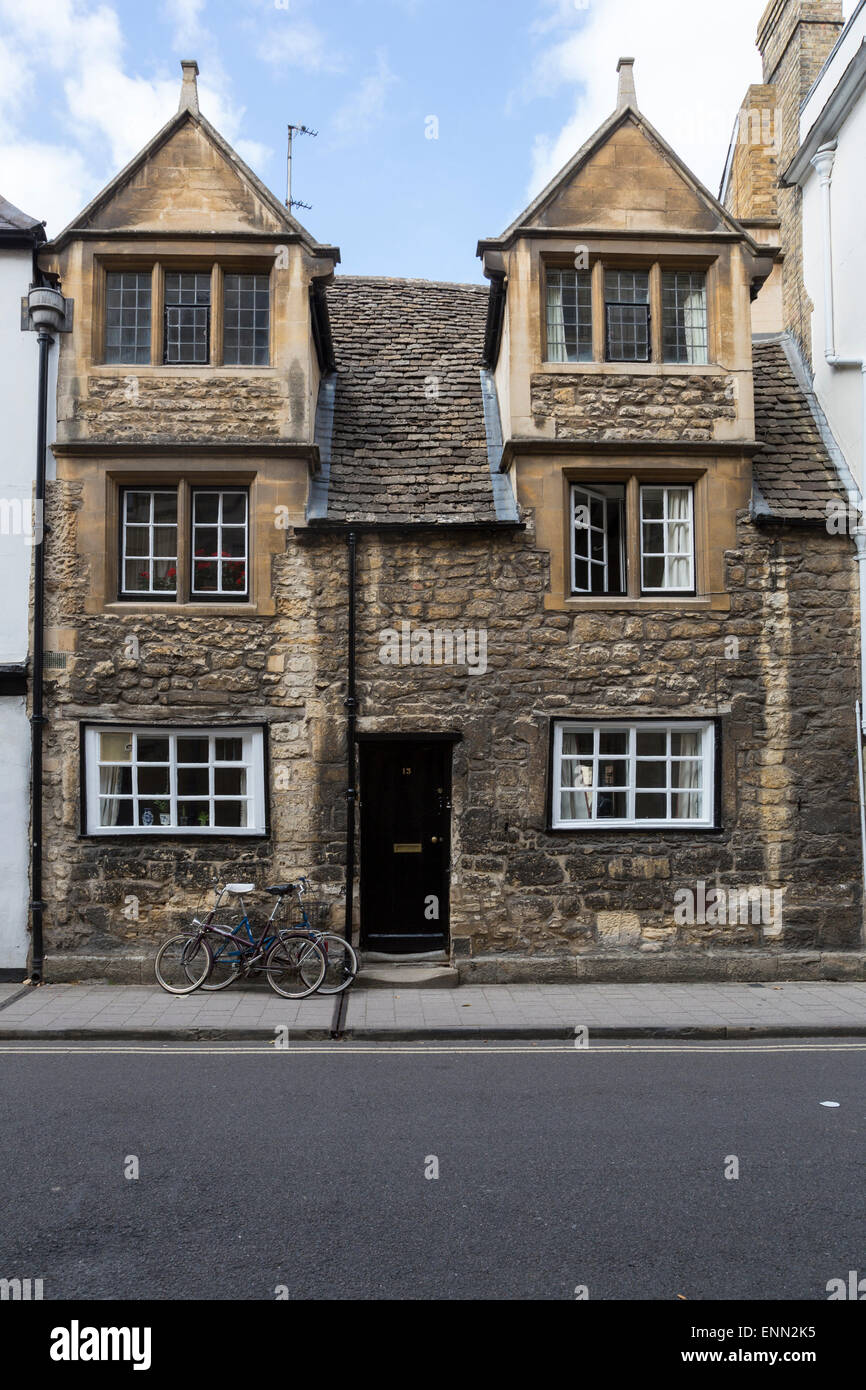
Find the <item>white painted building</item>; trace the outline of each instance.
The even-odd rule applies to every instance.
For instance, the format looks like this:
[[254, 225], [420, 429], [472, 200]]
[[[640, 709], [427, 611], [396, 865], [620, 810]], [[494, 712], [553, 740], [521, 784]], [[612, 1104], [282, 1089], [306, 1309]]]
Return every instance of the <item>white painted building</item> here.
[[852, 474], [862, 490], [866, 457], [866, 147], [866, 0], [860, 0], [800, 109], [800, 148], [782, 177], [784, 182], [801, 186], [804, 252], [803, 275], [808, 295], [814, 304], [811, 346], [816, 394]]
[[3, 887], [3, 910], [0, 914], [0, 978], [22, 978], [26, 970], [28, 946], [30, 805], [30, 728], [26, 705], [30, 581], [33, 551], [33, 491], [35, 471], [38, 361], [36, 334], [21, 329], [21, 302], [33, 281], [33, 248], [45, 240], [42, 225], [0, 198], [0, 411], [3, 432], [0, 447], [0, 881]]

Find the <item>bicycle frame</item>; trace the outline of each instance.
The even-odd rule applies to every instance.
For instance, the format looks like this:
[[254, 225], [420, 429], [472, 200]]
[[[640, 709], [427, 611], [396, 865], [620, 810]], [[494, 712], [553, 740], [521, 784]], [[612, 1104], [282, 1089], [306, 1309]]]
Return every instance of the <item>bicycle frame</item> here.
[[[272, 912], [262, 928], [261, 934], [256, 938], [242, 895], [243, 915], [241, 921], [231, 928], [215, 924], [213, 920], [228, 889], [224, 886], [219, 894], [214, 908], [204, 923], [199, 924], [202, 929], [200, 934], [218, 935], [224, 938], [224, 945], [220, 948], [210, 942], [215, 961], [236, 960], [239, 972], [248, 973], [253, 970], [260, 971], [264, 970], [263, 960], [268, 950], [283, 933], [283, 929], [269, 931], [282, 904], [283, 898], [276, 898]], [[236, 957], [224, 953], [233, 946], [237, 949]], [[306, 931], [299, 934], [307, 935]]]

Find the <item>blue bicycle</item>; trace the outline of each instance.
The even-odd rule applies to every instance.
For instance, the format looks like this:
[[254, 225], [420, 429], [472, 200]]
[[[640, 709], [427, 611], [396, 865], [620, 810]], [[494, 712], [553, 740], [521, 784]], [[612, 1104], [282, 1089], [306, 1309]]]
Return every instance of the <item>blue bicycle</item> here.
[[[196, 986], [210, 992], [224, 989], [240, 977], [263, 971], [274, 991], [286, 998], [301, 999], [316, 991], [324, 981], [327, 968], [327, 955], [313, 936], [304, 931], [285, 928], [275, 922], [283, 899], [295, 890], [295, 884], [284, 884], [263, 890], [275, 899], [272, 913], [257, 936], [246, 908], [245, 898], [256, 886], [246, 883], [229, 883], [219, 890], [214, 908], [203, 921], [195, 920], [196, 933], [213, 958], [207, 977]], [[241, 907], [241, 919], [231, 922], [217, 921], [225, 895], [238, 897]]]

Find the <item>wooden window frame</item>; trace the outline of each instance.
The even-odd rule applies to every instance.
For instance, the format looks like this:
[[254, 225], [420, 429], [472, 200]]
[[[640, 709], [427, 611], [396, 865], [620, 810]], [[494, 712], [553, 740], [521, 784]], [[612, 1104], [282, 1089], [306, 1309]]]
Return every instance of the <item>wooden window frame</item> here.
[[[720, 821], [719, 781], [720, 755], [718, 719], [603, 719], [562, 717], [551, 722], [550, 794], [548, 800], [548, 824], [551, 831], [578, 833], [653, 832], [704, 832], [718, 830]], [[627, 813], [625, 817], [570, 819], [562, 816], [562, 793], [576, 790], [563, 785], [563, 734], [572, 732], [593, 734], [593, 753], [582, 756], [585, 762], [592, 758], [593, 778], [591, 789], [592, 810], [597, 812], [597, 799], [600, 786], [597, 774], [599, 761], [604, 757], [627, 764], [626, 781]], [[636, 818], [637, 762], [664, 762], [667, 774], [664, 788], [643, 788], [645, 794], [665, 794], [669, 810], [675, 789], [688, 792], [689, 788], [671, 789], [672, 763], [691, 759], [670, 754], [670, 735], [679, 732], [701, 732], [702, 804], [703, 814], [698, 818]], [[667, 733], [665, 757], [637, 756], [637, 734], [662, 731]], [[621, 758], [615, 754], [599, 754], [600, 734], [627, 732], [627, 751]]]
[[[643, 598], [660, 600], [697, 597], [700, 569], [699, 559], [696, 493], [702, 479], [697, 477], [678, 478], [676, 474], [657, 477], [615, 468], [609, 473], [594, 474], [582, 469], [579, 473], [568, 470], [564, 475], [567, 486], [565, 511], [568, 529], [566, 554], [568, 561], [566, 597], [572, 600], [586, 600], [597, 604], [604, 599], [636, 601]], [[620, 594], [608, 593], [599, 594], [575, 589], [575, 491], [591, 492], [599, 484], [621, 484], [625, 490], [623, 551], [625, 564], [624, 592]], [[643, 543], [642, 490], [651, 487], [663, 489], [688, 489], [690, 497], [689, 521], [691, 540], [690, 588], [645, 589], [643, 585]]]
[[[263, 724], [142, 724], [132, 721], [124, 724], [104, 723], [83, 724], [81, 728], [81, 834], [96, 838], [137, 836], [147, 838], [265, 838], [269, 833], [267, 788], [268, 768], [267, 729]], [[131, 794], [117, 794], [113, 799], [130, 800], [135, 814], [140, 800], [168, 801], [170, 824], [101, 825], [101, 800], [110, 798], [100, 791], [100, 767], [128, 765], [113, 759], [103, 763], [99, 759], [100, 734], [130, 734], [134, 746], [137, 737], [149, 736], [169, 739], [169, 761], [143, 765], [169, 768], [169, 792], [148, 794], [137, 791], [137, 773], [142, 763], [131, 757], [128, 764], [133, 771]], [[208, 762], [194, 765], [208, 768], [209, 791], [204, 798], [178, 793], [177, 738], [205, 738], [209, 739]], [[242, 763], [228, 762], [222, 764], [229, 769], [241, 766], [247, 771], [247, 788], [243, 796], [217, 793], [215, 772], [220, 769], [220, 760], [216, 759], [214, 739], [242, 738], [244, 744]], [[247, 802], [249, 816], [254, 823], [243, 827], [218, 825], [210, 822], [214, 807], [219, 801], [236, 802], [240, 800]], [[178, 804], [180, 800], [208, 805], [209, 824], [184, 825], [179, 823]]]
[[[192, 603], [246, 603], [250, 602], [251, 570], [250, 535], [251, 499], [249, 486], [221, 482], [201, 482], [188, 480], [188, 505], [187, 509], [189, 522], [188, 553], [189, 568], [187, 575], [188, 601]], [[225, 591], [197, 591], [194, 586], [194, 567], [196, 562], [195, 545], [195, 529], [205, 529], [207, 523], [195, 523], [195, 496], [200, 493], [218, 493], [221, 499], [224, 493], [242, 494], [245, 498], [246, 514], [243, 526], [245, 541], [244, 559], [246, 582], [244, 591], [240, 593]], [[220, 538], [223, 524], [220, 520], [216, 525]], [[222, 499], [220, 505], [220, 517], [222, 514]], [[239, 525], [232, 528], [241, 529]]]
[[[256, 603], [254, 572], [255, 543], [254, 526], [255, 507], [254, 488], [255, 478], [178, 472], [173, 472], [165, 477], [135, 473], [106, 475], [117, 519], [113, 552], [109, 557], [109, 568], [114, 568], [114, 582], [107, 588], [118, 602], [127, 605], [157, 603], [191, 607], [213, 605], [222, 608], [235, 604], [252, 605]], [[246, 590], [245, 594], [192, 593], [193, 536], [192, 531], [192, 491], [244, 491], [247, 499], [246, 540]], [[123, 588], [123, 544], [124, 496], [129, 491], [170, 491], [177, 488], [177, 532], [176, 589], [174, 593], [127, 592]]]
[[[140, 483], [120, 486], [118, 500], [118, 538], [117, 547], [118, 599], [122, 601], [138, 601], [168, 603], [176, 603], [180, 574], [180, 490], [176, 484], [161, 485]], [[153, 521], [154, 506], [153, 499], [157, 494], [176, 495], [175, 542], [175, 557], [160, 557], [152, 555], [145, 557], [128, 557], [126, 550], [128, 524], [140, 526], [147, 525], [149, 533], [149, 552], [154, 550], [153, 528], [158, 524]], [[149, 568], [157, 558], [175, 559], [175, 591], [153, 589], [132, 591], [125, 589], [125, 566], [127, 559], [147, 559]], [[127, 523], [126, 512], [126, 497], [135, 492], [151, 495], [149, 523]]]

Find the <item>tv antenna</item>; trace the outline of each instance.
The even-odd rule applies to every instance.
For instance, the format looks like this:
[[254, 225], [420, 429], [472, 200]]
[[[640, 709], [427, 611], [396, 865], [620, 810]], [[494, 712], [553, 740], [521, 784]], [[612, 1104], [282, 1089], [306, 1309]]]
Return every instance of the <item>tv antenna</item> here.
[[290, 213], [293, 208], [309, 209], [313, 206], [302, 201], [292, 198], [292, 175], [293, 141], [295, 135], [317, 136], [318, 132], [303, 125], [289, 123], [288, 128], [287, 165], [287, 189], [286, 206]]

